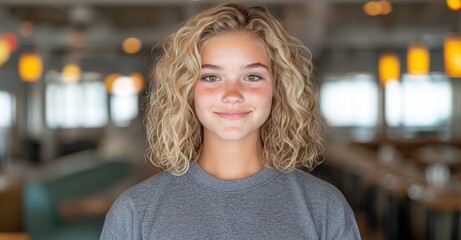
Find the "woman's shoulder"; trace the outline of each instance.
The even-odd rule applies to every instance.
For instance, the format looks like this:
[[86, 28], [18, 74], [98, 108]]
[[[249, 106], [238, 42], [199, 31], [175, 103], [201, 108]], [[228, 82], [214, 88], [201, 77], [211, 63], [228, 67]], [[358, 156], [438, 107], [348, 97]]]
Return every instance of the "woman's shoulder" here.
[[158, 198], [162, 193], [171, 184], [175, 181], [175, 176], [167, 172], [160, 172], [148, 178], [143, 181], [138, 183], [124, 191], [117, 199], [114, 205], [116, 204], [121, 205], [128, 206], [136, 208], [142, 208], [142, 205], [145, 205], [154, 200]]
[[329, 198], [336, 197], [337, 199], [342, 201], [344, 199], [343, 195], [335, 186], [328, 182], [316, 176], [309, 172], [299, 169], [297, 169], [289, 173], [285, 174], [287, 181], [289, 181], [295, 186], [302, 189], [302, 192], [309, 193], [309, 196], [320, 198], [328, 197]]
[[[354, 224], [354, 214], [348, 202], [340, 190], [330, 183], [306, 171], [297, 169], [289, 173], [287, 176], [292, 187], [292, 191], [296, 194], [298, 199], [302, 199], [303, 202], [308, 205], [310, 210], [315, 212], [317, 216], [321, 216], [326, 219], [339, 218], [343, 221], [348, 222], [348, 224]], [[344, 224], [339, 222], [336, 224]]]

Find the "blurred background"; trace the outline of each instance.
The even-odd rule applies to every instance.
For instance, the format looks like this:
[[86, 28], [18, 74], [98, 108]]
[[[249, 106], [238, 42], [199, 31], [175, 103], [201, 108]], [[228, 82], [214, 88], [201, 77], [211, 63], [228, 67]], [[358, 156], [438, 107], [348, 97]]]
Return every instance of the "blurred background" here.
[[[0, 0], [0, 239], [98, 239], [105, 215], [115, 198], [124, 190], [158, 172], [145, 158], [146, 146], [143, 119], [146, 107], [146, 92], [152, 85], [149, 74], [159, 52], [158, 43], [164, 36], [178, 28], [179, 24], [196, 11], [219, 1], [201, 0]], [[461, 0], [375, 0], [260, 0], [251, 2], [265, 5], [278, 17], [291, 34], [297, 37], [310, 49], [320, 90], [321, 111], [327, 125], [324, 162], [311, 173], [330, 182], [342, 191], [355, 213], [363, 239], [461, 239]]]

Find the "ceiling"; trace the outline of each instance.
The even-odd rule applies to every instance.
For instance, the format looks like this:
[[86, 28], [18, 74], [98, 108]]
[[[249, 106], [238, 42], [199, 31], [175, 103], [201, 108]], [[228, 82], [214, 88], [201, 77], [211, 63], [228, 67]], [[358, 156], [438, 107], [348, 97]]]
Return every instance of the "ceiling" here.
[[[43, 48], [53, 51], [68, 49], [76, 32], [83, 33], [84, 39], [82, 48], [88, 51], [97, 49], [101, 52], [119, 50], [120, 42], [127, 37], [135, 36], [141, 39], [147, 47], [153, 46], [164, 36], [175, 28], [190, 15], [199, 9], [220, 1], [164, 0], [79, 0], [77, 5], [76, 0], [0, 0], [0, 31], [16, 31], [23, 21], [32, 21], [35, 26], [34, 34], [27, 40]], [[411, 41], [424, 41], [431, 49], [441, 49], [444, 38], [449, 31], [460, 31], [461, 16], [459, 12], [450, 11], [443, 0], [408, 0], [392, 1], [394, 10], [391, 14], [372, 17], [363, 13], [362, 6], [367, 0], [332, 0], [328, 1], [274, 0], [259, 0], [254, 2], [264, 4], [279, 18], [291, 33], [299, 38], [312, 50], [314, 57], [326, 50], [346, 49], [359, 50], [379, 50], [385, 48], [405, 49]]]

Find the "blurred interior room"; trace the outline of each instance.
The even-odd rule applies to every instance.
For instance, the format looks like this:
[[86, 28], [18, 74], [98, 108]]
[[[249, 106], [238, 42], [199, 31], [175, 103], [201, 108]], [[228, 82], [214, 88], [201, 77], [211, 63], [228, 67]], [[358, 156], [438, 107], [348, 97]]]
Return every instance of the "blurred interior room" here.
[[[159, 52], [158, 42], [198, 9], [220, 1], [206, 0], [0, 0], [0, 239], [98, 239], [106, 213], [117, 196], [126, 189], [158, 172], [145, 157], [146, 141], [143, 123], [147, 93], [154, 84], [150, 79], [150, 72]], [[461, 0], [256, 0], [250, 2], [263, 4], [280, 19], [289, 32], [301, 40], [310, 51], [320, 92], [321, 112], [326, 124], [324, 162], [311, 173], [330, 182], [342, 191], [355, 213], [363, 239], [431, 239], [446, 240], [461, 239]]]

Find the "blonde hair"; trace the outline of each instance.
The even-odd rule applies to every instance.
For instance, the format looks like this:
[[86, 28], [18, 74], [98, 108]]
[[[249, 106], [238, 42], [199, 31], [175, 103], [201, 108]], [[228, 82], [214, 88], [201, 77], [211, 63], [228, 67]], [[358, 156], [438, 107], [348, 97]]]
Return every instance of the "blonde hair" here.
[[198, 160], [202, 144], [202, 127], [194, 112], [193, 87], [201, 72], [200, 51], [205, 41], [217, 35], [234, 31], [249, 31], [257, 34], [268, 52], [272, 65], [274, 81], [272, 107], [270, 116], [260, 129], [263, 148], [261, 157], [266, 167], [275, 168], [281, 171], [289, 171], [301, 166], [311, 170], [319, 163], [318, 156], [323, 151], [320, 134], [321, 122], [318, 113], [318, 91], [312, 77], [312, 62], [301, 53], [309, 53], [300, 41], [290, 36], [281, 25], [269, 12], [266, 8], [260, 6], [226, 3], [200, 12], [192, 17], [178, 30], [163, 41], [163, 52], [153, 71], [154, 87], [150, 94], [149, 106], [146, 116], [146, 125], [149, 147], [147, 151], [150, 161], [157, 166], [176, 175], [182, 175], [188, 170], [190, 163]]

